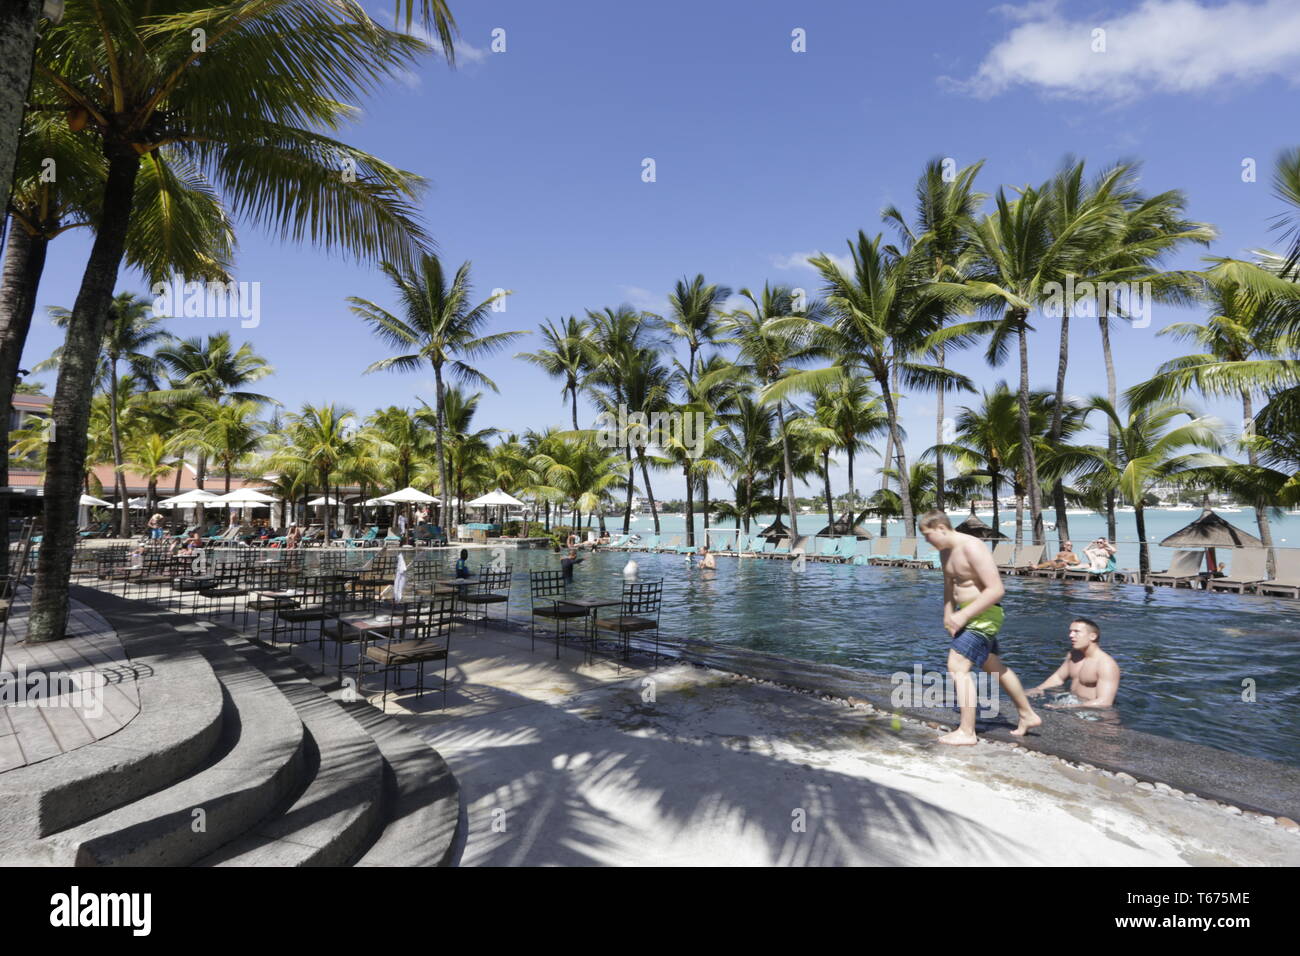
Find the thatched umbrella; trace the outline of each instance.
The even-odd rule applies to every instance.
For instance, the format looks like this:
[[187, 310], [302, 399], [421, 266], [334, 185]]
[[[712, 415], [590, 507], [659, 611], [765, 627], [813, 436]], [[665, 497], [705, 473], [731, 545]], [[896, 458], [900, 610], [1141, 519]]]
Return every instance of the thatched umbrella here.
[[972, 511], [969, 517], [953, 530], [985, 540], [1009, 540], [1006, 535], [986, 524]]
[[1185, 527], [1170, 535], [1160, 542], [1161, 547], [1190, 548], [1205, 548], [1207, 552], [1207, 569], [1212, 572], [1218, 569], [1214, 548], [1220, 547], [1243, 548], [1248, 547], [1263, 548], [1263, 541], [1229, 522], [1206, 506], [1201, 515]]
[[778, 515], [775, 521], [766, 528], [759, 532], [758, 536], [774, 540], [784, 537], [790, 537], [790, 532], [783, 522], [781, 516]]
[[852, 518], [851, 513], [846, 513], [816, 533], [816, 537], [832, 535], [845, 536], [852, 534], [861, 539], [869, 539], [873, 537], [870, 531], [858, 524], [851, 524]]

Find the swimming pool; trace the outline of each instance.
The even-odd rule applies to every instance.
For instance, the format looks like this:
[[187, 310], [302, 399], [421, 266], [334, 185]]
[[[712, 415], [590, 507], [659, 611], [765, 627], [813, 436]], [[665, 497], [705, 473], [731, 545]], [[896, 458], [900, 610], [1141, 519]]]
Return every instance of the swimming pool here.
[[[1118, 703], [1121, 722], [1130, 728], [1300, 766], [1300, 603], [1282, 599], [1093, 583], [1007, 578], [1006, 624], [999, 638], [1004, 659], [1030, 688], [1056, 670], [1068, 649], [1067, 628], [1072, 617], [1088, 617], [1101, 624], [1103, 648], [1117, 659], [1124, 673]], [[801, 573], [785, 560], [717, 558], [717, 571], [706, 573], [680, 556], [635, 553], [642, 579], [664, 578], [663, 636], [685, 636], [807, 660], [836, 664], [884, 675], [913, 669], [943, 670], [948, 639], [941, 625], [942, 579], [938, 572], [809, 562]], [[589, 555], [575, 570], [574, 593], [584, 596], [618, 597], [627, 554], [608, 552]], [[505, 551], [515, 573], [511, 597], [511, 618], [527, 622], [530, 604], [526, 570], [559, 567], [559, 557], [547, 551]]]

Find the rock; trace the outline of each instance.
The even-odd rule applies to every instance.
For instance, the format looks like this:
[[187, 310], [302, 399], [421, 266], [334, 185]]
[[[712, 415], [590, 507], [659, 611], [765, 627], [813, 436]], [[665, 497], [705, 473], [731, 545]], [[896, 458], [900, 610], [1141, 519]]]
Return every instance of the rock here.
[[1117, 779], [1130, 783], [1135, 783], [1136, 779], [1131, 775], [1122, 771], [1115, 774]]
[[1156, 782], [1154, 785], [1154, 790], [1165, 793], [1170, 793], [1174, 792], [1170, 786], [1162, 782]]
[[1155, 787], [1151, 783], [1144, 781], [1136, 783], [1137, 788], [1148, 791], [1154, 791]]
[[1286, 829], [1293, 830], [1300, 830], [1300, 824], [1288, 817], [1277, 817], [1275, 820], [1276, 825], [1280, 826]]
[[1262, 825], [1273, 825], [1275, 822], [1275, 818], [1271, 816], [1257, 815], [1256, 820]]
[[1242, 811], [1240, 808], [1233, 805], [1221, 805], [1223, 810], [1230, 815], [1241, 815]]

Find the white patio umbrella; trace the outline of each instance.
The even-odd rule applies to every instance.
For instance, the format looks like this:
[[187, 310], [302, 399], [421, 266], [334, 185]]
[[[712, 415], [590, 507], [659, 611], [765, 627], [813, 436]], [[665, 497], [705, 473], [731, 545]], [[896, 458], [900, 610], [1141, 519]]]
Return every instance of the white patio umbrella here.
[[328, 505], [333, 506], [342, 503], [330, 496], [321, 496], [308, 502], [308, 506], [324, 506]]
[[169, 508], [183, 507], [182, 508], [194, 507], [198, 505], [210, 506], [219, 500], [219, 496], [202, 489], [194, 489], [176, 496], [160, 501], [158, 507]]
[[469, 502], [468, 506], [473, 507], [477, 506], [485, 508], [496, 506], [509, 506], [525, 507], [524, 503], [498, 488]]
[[83, 493], [80, 497], [79, 505], [84, 506], [91, 506], [114, 507], [110, 502], [101, 499], [88, 494]]
[[389, 504], [405, 504], [410, 503], [429, 504], [436, 503], [438, 499], [412, 487], [408, 487], [391, 494], [378, 497], [377, 501]]
[[[147, 499], [143, 497], [133, 499], [129, 499], [127, 503], [127, 507], [134, 510], [139, 509], [143, 509], [147, 507], [148, 503]], [[111, 506], [118, 510], [121, 510], [122, 504], [119, 502]]]
[[280, 502], [272, 496], [256, 490], [247, 488], [230, 492], [219, 497], [222, 502], [232, 506], [253, 506], [274, 505]]

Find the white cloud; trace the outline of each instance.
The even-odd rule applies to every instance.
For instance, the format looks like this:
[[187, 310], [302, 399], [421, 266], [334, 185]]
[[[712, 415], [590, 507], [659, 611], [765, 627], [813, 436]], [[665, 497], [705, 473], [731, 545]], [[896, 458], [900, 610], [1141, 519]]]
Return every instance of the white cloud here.
[[666, 296], [659, 295], [640, 287], [623, 285], [619, 287], [628, 303], [637, 309], [661, 315], [667, 314], [669, 307]]
[[[431, 46], [439, 58], [443, 58], [443, 47], [437, 34], [427, 29], [420, 22], [413, 21], [408, 30], [404, 18], [399, 22], [391, 10], [380, 11], [379, 18], [387, 23], [389, 28], [416, 37]], [[488, 49], [474, 46], [462, 36], [455, 39], [454, 48], [457, 63], [481, 63], [489, 57]]]
[[[795, 252], [788, 255], [775, 254], [770, 256], [770, 261], [773, 268], [781, 270], [805, 269], [811, 271], [815, 271], [808, 259], [823, 253], [815, 251], [809, 252]], [[846, 271], [852, 268], [851, 256], [843, 255], [828, 254], [830, 259]]]
[[[1020, 23], [988, 53], [974, 76], [965, 82], [946, 80], [947, 86], [982, 97], [993, 96], [1019, 84], [1036, 87], [1049, 94], [1066, 97], [1099, 96], [1115, 100], [1132, 99], [1146, 93], [1198, 93], [1273, 76], [1289, 78], [1300, 63], [1300, 4], [1292, 0], [1237, 0], [1212, 6], [1200, 0], [1145, 0], [1138, 7], [1120, 16], [1067, 19], [1052, 2], [996, 9]], [[1095, 53], [1094, 30], [1104, 30], [1105, 50]]]

